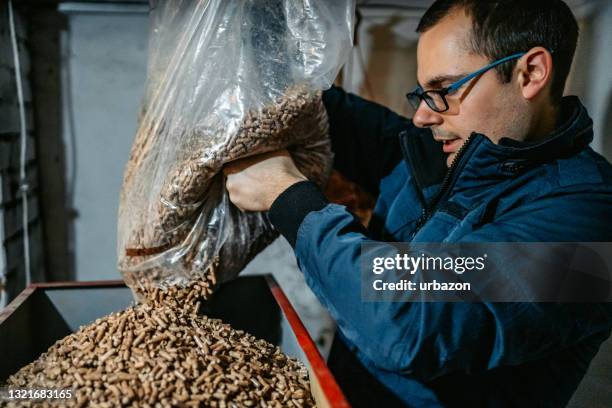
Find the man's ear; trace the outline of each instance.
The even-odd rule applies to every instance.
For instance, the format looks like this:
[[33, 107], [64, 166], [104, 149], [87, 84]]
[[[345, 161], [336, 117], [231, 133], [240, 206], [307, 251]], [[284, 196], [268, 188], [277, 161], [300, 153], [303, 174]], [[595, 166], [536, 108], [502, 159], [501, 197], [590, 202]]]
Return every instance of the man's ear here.
[[531, 49], [524, 55], [519, 60], [517, 64], [518, 75], [517, 80], [524, 98], [528, 100], [533, 100], [545, 90], [549, 88], [552, 80], [553, 66], [552, 56], [549, 50], [543, 47], [538, 46]]

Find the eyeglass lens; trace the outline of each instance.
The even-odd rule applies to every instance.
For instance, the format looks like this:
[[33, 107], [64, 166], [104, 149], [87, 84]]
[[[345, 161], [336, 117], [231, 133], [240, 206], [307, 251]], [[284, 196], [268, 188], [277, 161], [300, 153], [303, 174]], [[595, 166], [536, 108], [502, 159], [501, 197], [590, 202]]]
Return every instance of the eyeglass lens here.
[[437, 112], [445, 111], [447, 108], [444, 98], [440, 93], [432, 91], [428, 91], [419, 95], [414, 93], [408, 94], [408, 99], [412, 107], [417, 111], [422, 100], [424, 100], [429, 107], [433, 110]]

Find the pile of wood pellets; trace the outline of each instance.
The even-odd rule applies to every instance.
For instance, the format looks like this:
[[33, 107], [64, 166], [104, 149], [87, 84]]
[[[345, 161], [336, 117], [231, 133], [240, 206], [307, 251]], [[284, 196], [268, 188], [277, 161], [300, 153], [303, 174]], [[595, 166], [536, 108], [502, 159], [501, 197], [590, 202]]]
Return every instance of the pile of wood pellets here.
[[17, 388], [73, 389], [73, 399], [11, 402], [6, 406], [133, 407], [314, 407], [307, 372], [302, 364], [284, 355], [278, 347], [221, 322], [198, 314], [199, 302], [208, 292], [208, 287], [194, 283], [184, 289], [172, 288], [163, 290], [154, 288], [146, 290], [147, 301], [102, 318], [57, 342], [36, 360], [8, 378], [7, 386]]

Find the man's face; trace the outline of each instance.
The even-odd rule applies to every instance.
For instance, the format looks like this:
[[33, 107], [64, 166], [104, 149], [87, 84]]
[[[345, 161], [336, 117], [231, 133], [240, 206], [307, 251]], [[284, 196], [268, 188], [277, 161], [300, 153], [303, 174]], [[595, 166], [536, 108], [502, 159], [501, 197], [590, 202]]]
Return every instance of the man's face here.
[[[413, 118], [414, 124], [419, 127], [427, 127], [431, 129], [435, 140], [443, 142], [443, 151], [449, 154], [446, 165], [450, 166], [458, 151], [473, 131], [484, 134], [496, 143], [503, 137], [519, 139], [526, 133], [525, 103], [514, 80], [503, 84], [493, 69], [470, 81], [453, 94], [446, 96], [449, 106], [449, 111], [438, 113], [432, 110], [422, 101]], [[420, 37], [417, 50], [418, 68], [418, 81], [424, 90], [438, 89], [443, 88], [490, 63], [486, 57], [469, 51], [468, 47], [472, 23], [471, 18], [461, 9], [456, 9]]]

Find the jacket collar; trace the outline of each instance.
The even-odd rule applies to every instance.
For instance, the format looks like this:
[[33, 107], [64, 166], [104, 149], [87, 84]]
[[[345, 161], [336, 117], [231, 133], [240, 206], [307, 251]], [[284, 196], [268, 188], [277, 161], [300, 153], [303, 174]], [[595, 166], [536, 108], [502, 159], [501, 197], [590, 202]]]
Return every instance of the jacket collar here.
[[[455, 168], [453, 177], [455, 185], [475, 181], [482, 185], [485, 180], [498, 183], [502, 178], [512, 177], [529, 167], [573, 155], [586, 147], [593, 140], [592, 121], [585, 108], [575, 95], [562, 98], [560, 126], [542, 141], [535, 143], [520, 142], [503, 137], [497, 145], [483, 134], [473, 133], [470, 141], [463, 153], [460, 168]], [[418, 129], [412, 125], [409, 129], [400, 134], [400, 142], [403, 148], [404, 158], [410, 166], [418, 188], [422, 191], [441, 182], [449, 171], [446, 165], [446, 155], [442, 151], [442, 144], [435, 141], [429, 129]]]

